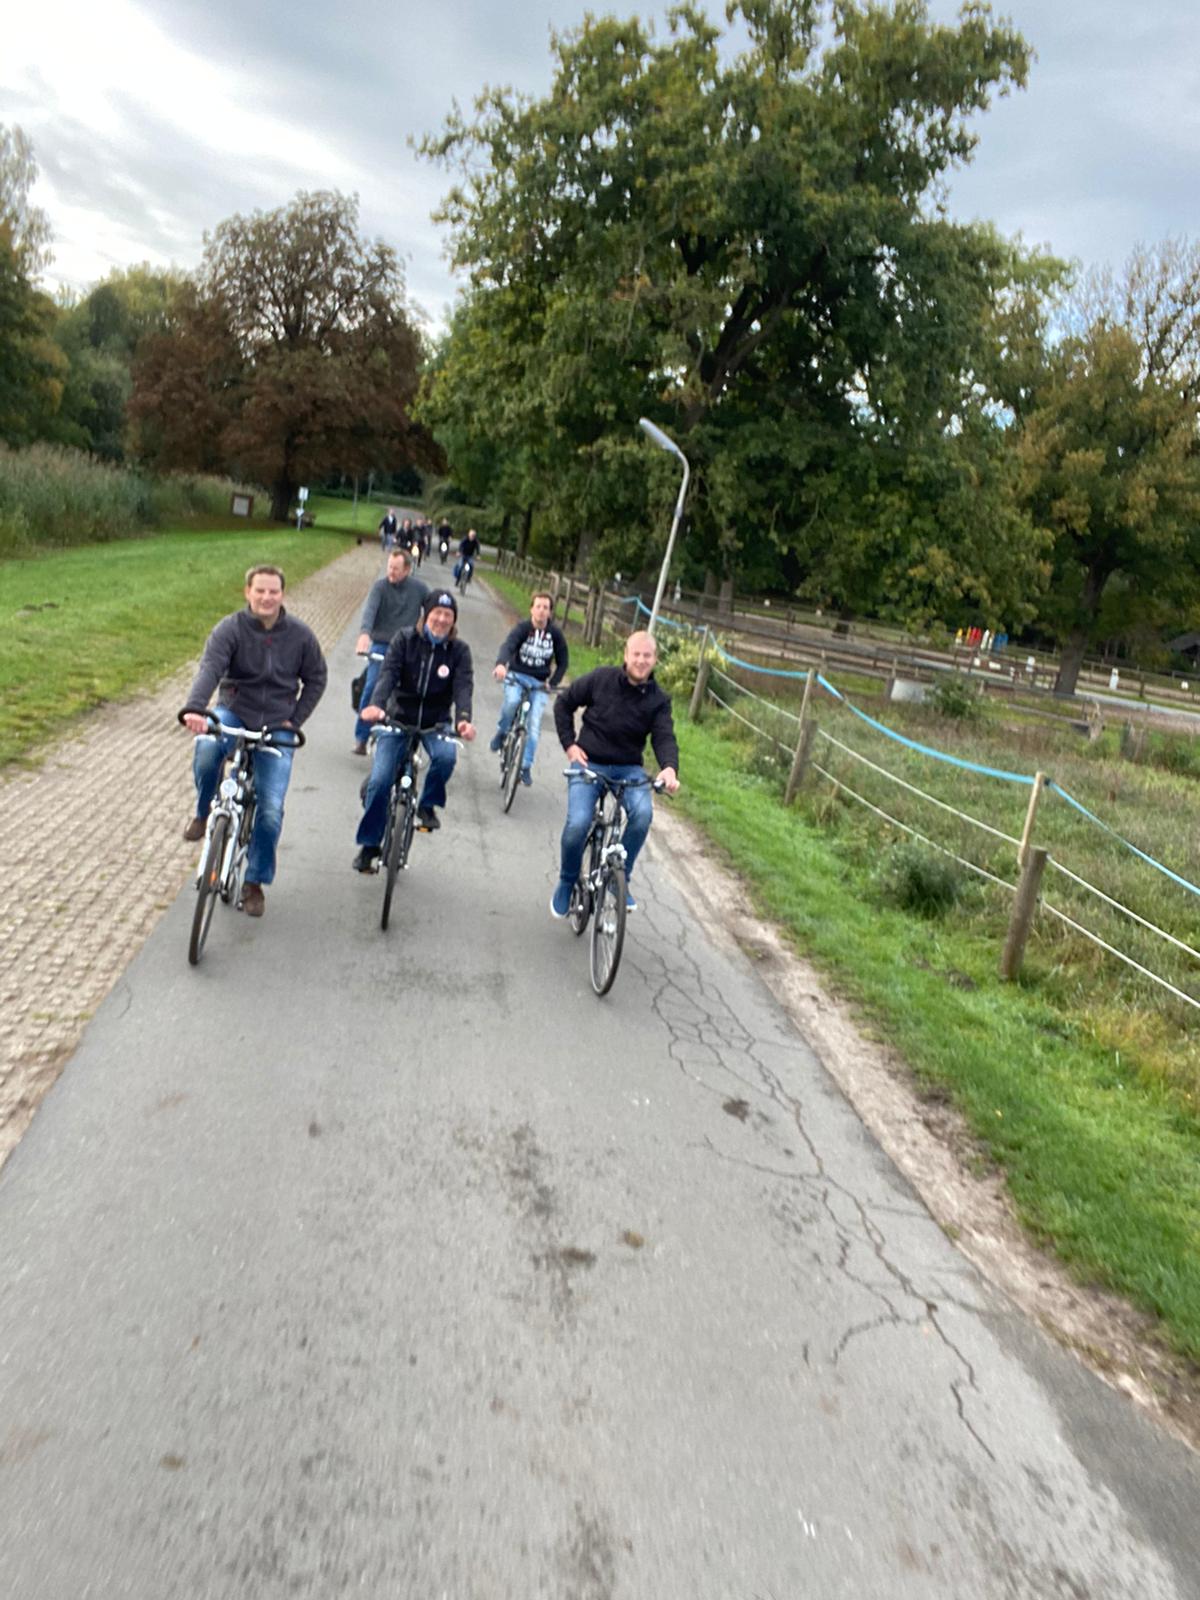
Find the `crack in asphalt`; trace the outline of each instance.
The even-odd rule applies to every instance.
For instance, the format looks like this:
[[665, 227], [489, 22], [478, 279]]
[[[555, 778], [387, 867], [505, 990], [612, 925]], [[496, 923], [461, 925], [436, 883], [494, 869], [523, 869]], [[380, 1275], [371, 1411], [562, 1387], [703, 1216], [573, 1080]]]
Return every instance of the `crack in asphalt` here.
[[[635, 936], [639, 959], [635, 966], [648, 990], [651, 1008], [669, 1036], [668, 1056], [679, 1071], [705, 1093], [727, 1103], [730, 1080], [761, 1101], [764, 1097], [795, 1130], [808, 1159], [801, 1170], [781, 1168], [722, 1150], [706, 1135], [703, 1146], [719, 1159], [800, 1189], [815, 1201], [833, 1229], [839, 1247], [835, 1270], [880, 1306], [879, 1315], [844, 1329], [830, 1357], [835, 1368], [851, 1342], [885, 1328], [930, 1328], [961, 1372], [947, 1384], [958, 1420], [990, 1462], [997, 1458], [968, 1415], [968, 1397], [980, 1393], [975, 1368], [940, 1321], [940, 1308], [887, 1253], [887, 1241], [873, 1214], [887, 1215], [893, 1208], [869, 1205], [828, 1171], [825, 1160], [806, 1127], [804, 1101], [787, 1090], [763, 1054], [770, 1041], [756, 1039], [739, 1021], [719, 987], [708, 983], [688, 944], [692, 931], [680, 913], [656, 901], [639, 924], [671, 950], [670, 963], [644, 939]], [[884, 1272], [885, 1285], [874, 1282], [852, 1267], [852, 1254], [865, 1245]], [[773, 1120], [760, 1111], [742, 1120], [760, 1134], [771, 1127]], [[725, 1081], [719, 1086], [706, 1080], [705, 1068], [715, 1068]], [[920, 1308], [909, 1313], [894, 1303], [891, 1294]], [[850, 1220], [839, 1214], [839, 1201], [851, 1208]], [[909, 1210], [896, 1213], [910, 1218], [924, 1213]], [[787, 1042], [794, 1048], [798, 1038], [792, 1033]], [[789, 1218], [798, 1234], [801, 1224]]]

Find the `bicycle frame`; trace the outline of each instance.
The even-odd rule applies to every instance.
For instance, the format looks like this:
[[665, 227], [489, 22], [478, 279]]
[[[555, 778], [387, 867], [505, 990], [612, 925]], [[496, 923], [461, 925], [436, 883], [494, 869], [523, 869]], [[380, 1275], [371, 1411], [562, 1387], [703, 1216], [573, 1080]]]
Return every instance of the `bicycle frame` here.
[[[260, 749], [281, 759], [283, 751], [272, 744], [277, 729], [251, 730], [224, 724], [209, 712], [207, 716], [208, 731], [195, 737], [232, 741], [234, 747], [228, 758], [230, 765], [221, 778], [209, 812], [195, 882], [198, 899], [193, 919], [188, 959], [193, 966], [198, 963], [207, 937], [215, 897], [241, 910], [244, 874], [256, 810], [254, 755]], [[302, 732], [288, 729], [289, 743], [297, 748], [305, 742]], [[220, 852], [220, 862], [214, 861], [216, 839]], [[180, 712], [180, 721], [188, 713]]]

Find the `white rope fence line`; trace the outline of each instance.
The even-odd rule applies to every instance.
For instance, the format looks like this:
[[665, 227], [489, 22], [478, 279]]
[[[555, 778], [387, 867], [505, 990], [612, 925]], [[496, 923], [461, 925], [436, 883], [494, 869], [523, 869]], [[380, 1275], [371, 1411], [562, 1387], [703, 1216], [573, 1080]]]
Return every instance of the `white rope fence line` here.
[[[778, 715], [785, 717], [799, 726], [802, 719], [797, 715], [753, 692], [719, 668], [714, 666], [710, 669], [712, 674], [719, 675], [741, 692], [750, 698], [756, 700]], [[710, 690], [716, 699], [715, 692]], [[765, 734], [765, 730], [758, 730]]]
[[790, 747], [756, 725], [723, 700], [710, 687], [708, 692], [711, 696], [722, 708], [761, 736], [770, 740], [781, 750], [789, 754], [794, 754]]
[[1050, 856], [1047, 863], [1080, 887], [1090, 892], [1114, 909], [1120, 912], [1199, 962], [1200, 952], [1151, 922], [1067, 868]]
[[1060, 920], [1073, 930], [1103, 949], [1192, 1007], [1200, 1010], [1200, 1002], [1159, 976], [1116, 948], [1045, 900], [1040, 899], [1041, 908]]
[[[813, 769], [884, 821], [993, 884], [1015, 893], [1016, 886], [950, 850], [871, 802], [814, 760]], [[1039, 905], [1067, 926], [1187, 1004], [1200, 1011], [1200, 1002], [1112, 945], [1040, 896]], [[884, 777], [951, 814], [1016, 847], [1021, 842], [930, 795], [873, 762], [819, 727], [816, 731], [831, 744]], [[1199, 962], [1200, 952], [1153, 924], [1048, 856], [1048, 863], [1073, 882]], [[708, 691], [714, 701], [745, 725], [790, 755], [790, 748], [730, 706], [710, 687]], [[762, 700], [723, 673], [720, 674], [750, 698]], [[771, 709], [799, 722], [799, 718], [764, 700]]]
[[840, 741], [819, 726], [816, 731], [819, 736], [872, 770], [913, 794], [931, 803], [946, 812], [1019, 849], [1019, 840], [931, 795], [874, 762], [858, 751]]
[[951, 859], [983, 878], [1015, 894], [1016, 886], [964, 858], [882, 810], [814, 761], [810, 765], [837, 788], [841, 789], [885, 821]]

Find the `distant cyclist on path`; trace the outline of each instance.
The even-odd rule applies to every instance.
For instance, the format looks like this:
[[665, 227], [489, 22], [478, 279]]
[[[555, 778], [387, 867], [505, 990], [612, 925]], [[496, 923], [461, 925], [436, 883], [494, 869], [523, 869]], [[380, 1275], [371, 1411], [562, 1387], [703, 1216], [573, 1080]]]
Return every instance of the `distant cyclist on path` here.
[[[183, 723], [195, 736], [193, 771], [197, 794], [196, 813], [183, 832], [193, 842], [203, 837], [223, 761], [233, 750], [233, 741], [209, 733], [205, 712], [214, 691], [220, 690], [215, 716], [226, 727], [259, 730], [269, 727], [300, 728], [312, 713], [326, 688], [327, 667], [314, 631], [283, 608], [284, 574], [277, 566], [259, 565], [247, 570], [244, 592], [247, 607], [222, 619], [211, 632], [185, 703]], [[274, 880], [277, 848], [293, 757], [293, 751], [278, 746], [254, 751], [257, 809], [247, 857], [242, 909], [250, 916], [262, 916], [265, 906], [264, 888]]]

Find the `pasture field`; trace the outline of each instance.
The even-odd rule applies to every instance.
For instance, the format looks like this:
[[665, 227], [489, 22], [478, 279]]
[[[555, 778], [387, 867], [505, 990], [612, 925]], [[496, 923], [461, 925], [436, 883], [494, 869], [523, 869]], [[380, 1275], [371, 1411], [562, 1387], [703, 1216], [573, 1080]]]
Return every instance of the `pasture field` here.
[[89, 709], [151, 686], [198, 654], [215, 621], [241, 605], [244, 569], [261, 560], [282, 567], [291, 586], [347, 549], [345, 534], [319, 528], [303, 532], [256, 525], [220, 531], [177, 530], [52, 553], [40, 552], [0, 563], [0, 765], [30, 756]]

